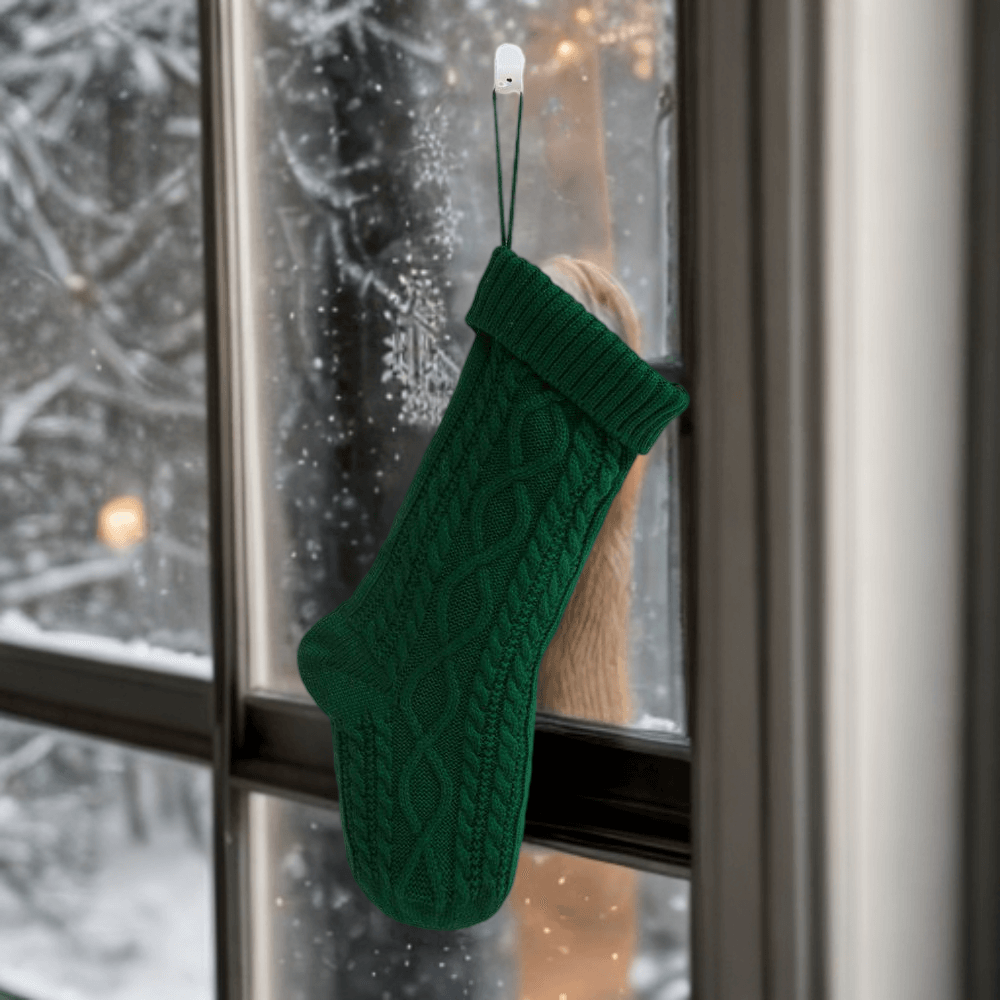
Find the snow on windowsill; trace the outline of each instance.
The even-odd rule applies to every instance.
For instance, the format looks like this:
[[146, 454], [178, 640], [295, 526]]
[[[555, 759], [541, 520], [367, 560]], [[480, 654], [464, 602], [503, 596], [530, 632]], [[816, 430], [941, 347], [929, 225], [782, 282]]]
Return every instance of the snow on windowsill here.
[[71, 632], [51, 632], [43, 630], [37, 623], [15, 608], [0, 612], [0, 641], [20, 646], [66, 653], [100, 661], [171, 672], [210, 680], [213, 675], [213, 660], [211, 656], [179, 652], [151, 645], [140, 639], [126, 641], [118, 639]]
[[645, 713], [642, 717], [632, 724], [632, 728], [643, 730], [651, 730], [668, 733], [677, 736], [684, 736], [680, 727], [674, 720], [658, 717]]

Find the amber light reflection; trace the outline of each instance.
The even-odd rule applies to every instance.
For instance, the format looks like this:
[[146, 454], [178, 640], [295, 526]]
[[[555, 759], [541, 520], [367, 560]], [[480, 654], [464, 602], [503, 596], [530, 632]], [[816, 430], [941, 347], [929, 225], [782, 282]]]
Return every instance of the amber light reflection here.
[[563, 853], [538, 850], [525, 844], [508, 905], [518, 911], [521, 988], [517, 1000], [590, 1000], [597, 997], [633, 997], [628, 975], [637, 948], [639, 873], [634, 870]]
[[142, 540], [146, 535], [144, 508], [141, 499], [135, 496], [120, 496], [107, 501], [100, 509], [97, 520], [97, 538], [112, 548], [125, 548]]

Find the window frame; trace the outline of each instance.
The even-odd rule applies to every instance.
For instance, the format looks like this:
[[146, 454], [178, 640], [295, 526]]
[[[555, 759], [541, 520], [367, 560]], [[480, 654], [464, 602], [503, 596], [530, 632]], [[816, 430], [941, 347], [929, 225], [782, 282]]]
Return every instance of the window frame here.
[[968, 131], [975, 137], [970, 154], [967, 211], [969, 266], [967, 278], [969, 346], [965, 376], [969, 402], [967, 434], [969, 446], [965, 547], [966, 569], [966, 667], [963, 814], [962, 918], [963, 927], [961, 995], [972, 1000], [990, 1000], [1000, 994], [1000, 815], [1000, 673], [1000, 517], [1000, 402], [996, 390], [1000, 370], [1000, 127], [1000, 8], [989, 0], [970, 0], [968, 25], [970, 114]]

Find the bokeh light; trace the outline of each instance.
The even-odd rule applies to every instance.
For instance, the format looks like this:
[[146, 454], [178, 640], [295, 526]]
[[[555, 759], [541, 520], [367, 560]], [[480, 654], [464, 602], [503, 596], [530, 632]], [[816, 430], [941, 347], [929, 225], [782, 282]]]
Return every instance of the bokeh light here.
[[107, 501], [99, 511], [97, 522], [97, 538], [112, 548], [125, 548], [142, 540], [146, 535], [144, 508], [141, 499], [135, 496], [120, 496]]

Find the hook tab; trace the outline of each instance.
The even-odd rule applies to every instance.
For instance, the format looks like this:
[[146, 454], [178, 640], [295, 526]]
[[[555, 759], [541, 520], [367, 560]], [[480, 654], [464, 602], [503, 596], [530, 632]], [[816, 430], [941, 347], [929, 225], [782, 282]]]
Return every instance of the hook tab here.
[[494, 91], [499, 94], [523, 94], [523, 80], [525, 61], [525, 55], [519, 46], [509, 43], [504, 43], [498, 47], [495, 54], [494, 77]]

